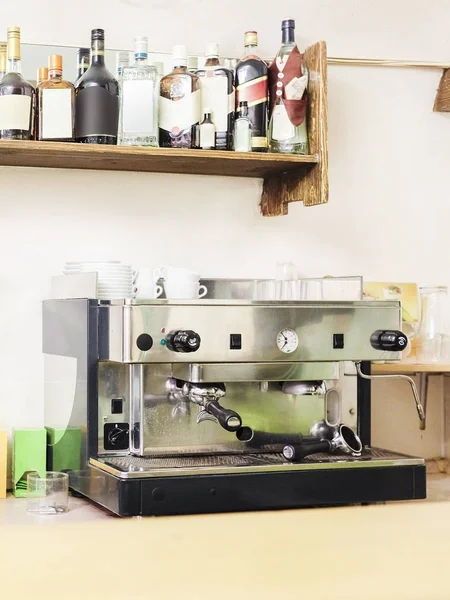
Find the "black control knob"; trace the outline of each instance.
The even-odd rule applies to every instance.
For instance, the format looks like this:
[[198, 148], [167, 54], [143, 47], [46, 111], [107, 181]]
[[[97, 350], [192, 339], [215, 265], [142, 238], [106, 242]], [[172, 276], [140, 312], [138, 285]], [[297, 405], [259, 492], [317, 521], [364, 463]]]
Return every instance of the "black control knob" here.
[[191, 330], [179, 330], [168, 334], [166, 338], [167, 347], [174, 352], [188, 353], [197, 351], [199, 349], [201, 341], [200, 335]]
[[408, 340], [407, 336], [403, 332], [395, 330], [377, 330], [371, 335], [370, 342], [373, 348], [377, 350], [386, 351], [397, 352], [405, 350], [407, 346]]

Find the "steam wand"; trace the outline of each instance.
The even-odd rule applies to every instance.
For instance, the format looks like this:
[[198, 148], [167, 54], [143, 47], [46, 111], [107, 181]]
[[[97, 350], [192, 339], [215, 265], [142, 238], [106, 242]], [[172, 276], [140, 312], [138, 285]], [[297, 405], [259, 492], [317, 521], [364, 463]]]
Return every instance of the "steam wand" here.
[[383, 375], [368, 375], [362, 372], [361, 367], [361, 361], [355, 362], [356, 369], [358, 376], [366, 380], [385, 379], [391, 380], [394, 379], [406, 380], [410, 384], [413, 394], [416, 405], [417, 412], [420, 420], [420, 429], [425, 431], [426, 425], [426, 416], [425, 411], [420, 401], [419, 395], [414, 381], [412, 378], [406, 375], [399, 374]]

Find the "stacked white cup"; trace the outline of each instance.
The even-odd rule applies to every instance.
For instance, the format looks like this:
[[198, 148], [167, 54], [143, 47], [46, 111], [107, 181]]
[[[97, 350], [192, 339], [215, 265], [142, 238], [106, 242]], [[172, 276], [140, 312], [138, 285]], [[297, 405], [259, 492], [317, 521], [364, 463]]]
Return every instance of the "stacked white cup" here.
[[198, 299], [204, 297], [207, 293], [207, 287], [199, 284], [200, 275], [187, 269], [168, 266], [162, 268], [162, 272], [164, 279], [164, 286], [166, 298], [171, 299]]
[[143, 268], [138, 271], [133, 289], [134, 296], [138, 299], [156, 299], [162, 294], [163, 288], [157, 283], [161, 275], [161, 269], [155, 268]]

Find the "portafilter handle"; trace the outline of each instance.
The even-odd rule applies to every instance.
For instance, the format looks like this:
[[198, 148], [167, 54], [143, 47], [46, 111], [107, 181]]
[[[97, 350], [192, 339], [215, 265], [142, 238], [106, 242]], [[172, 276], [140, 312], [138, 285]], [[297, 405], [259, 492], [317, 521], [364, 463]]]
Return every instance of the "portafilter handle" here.
[[184, 396], [194, 403], [202, 407], [203, 411], [214, 417], [224, 429], [230, 432], [234, 432], [242, 427], [242, 419], [238, 413], [230, 409], [225, 408], [219, 403], [219, 399], [225, 395], [226, 389], [224, 383], [196, 383], [186, 382], [183, 386], [182, 390]]
[[362, 372], [361, 367], [361, 361], [356, 361], [355, 365], [358, 376], [363, 379], [370, 380], [384, 379], [391, 380], [395, 379], [400, 380], [405, 380], [410, 384], [414, 398], [418, 415], [420, 420], [420, 429], [425, 431], [426, 418], [424, 409], [420, 401], [419, 395], [414, 380], [410, 377], [406, 375], [399, 374], [383, 375], [368, 375]]
[[319, 442], [307, 443], [303, 443], [287, 445], [283, 448], [283, 456], [291, 462], [297, 462], [309, 455], [317, 453], [329, 453], [332, 449], [330, 440], [323, 440]]

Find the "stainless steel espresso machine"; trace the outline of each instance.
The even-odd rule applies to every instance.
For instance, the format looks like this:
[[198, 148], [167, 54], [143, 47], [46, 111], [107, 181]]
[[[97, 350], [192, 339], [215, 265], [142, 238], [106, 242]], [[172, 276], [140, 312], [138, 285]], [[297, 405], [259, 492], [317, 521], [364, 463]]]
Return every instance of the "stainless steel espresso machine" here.
[[45, 300], [43, 307], [43, 349], [46, 356], [46, 424], [49, 432], [48, 468], [69, 471], [71, 489], [119, 515], [155, 515], [287, 508], [425, 498], [425, 468], [423, 460], [370, 447], [370, 361], [399, 359], [407, 338], [399, 331], [401, 315], [399, 302], [310, 302], [227, 300], [192, 300], [106, 301], [102, 300]]

